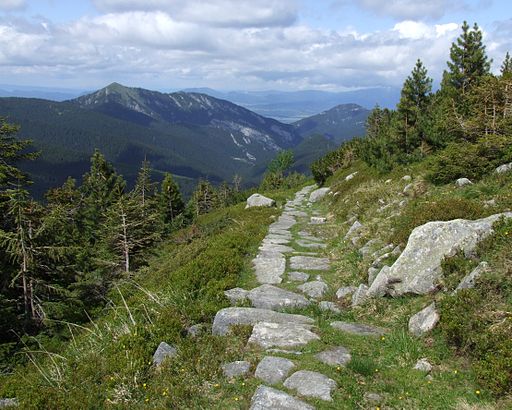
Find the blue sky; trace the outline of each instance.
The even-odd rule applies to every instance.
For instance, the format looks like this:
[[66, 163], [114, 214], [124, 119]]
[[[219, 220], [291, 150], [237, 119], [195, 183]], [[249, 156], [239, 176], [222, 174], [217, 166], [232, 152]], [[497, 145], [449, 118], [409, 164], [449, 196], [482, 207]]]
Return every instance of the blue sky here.
[[308, 89], [339, 90], [379, 86], [400, 86], [418, 58], [423, 60], [434, 80], [439, 80], [448, 58], [450, 45], [460, 33], [461, 21], [478, 22], [483, 31], [488, 53], [494, 60], [493, 68], [497, 71], [507, 49], [512, 51], [512, 5], [506, 0], [385, 0], [257, 0], [0, 0], [0, 83], [8, 84], [87, 89], [99, 88], [115, 80], [127, 85], [164, 90], [192, 87], [209, 87], [219, 89], [276, 89], [287, 90]]

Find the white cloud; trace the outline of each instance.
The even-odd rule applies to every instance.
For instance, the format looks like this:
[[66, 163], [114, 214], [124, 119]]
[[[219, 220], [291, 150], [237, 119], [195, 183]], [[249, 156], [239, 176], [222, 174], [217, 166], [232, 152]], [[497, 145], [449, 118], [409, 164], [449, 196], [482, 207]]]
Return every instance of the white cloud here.
[[414, 40], [423, 39], [436, 38], [443, 37], [447, 35], [451, 35], [454, 31], [458, 30], [458, 24], [452, 23], [430, 26], [422, 22], [419, 22], [408, 20], [396, 24], [393, 28], [394, 31], [398, 32], [400, 38], [405, 39], [410, 39]]
[[9, 11], [19, 10], [25, 8], [26, 6], [26, 1], [24, 0], [0, 0], [0, 10]]
[[203, 0], [94, 0], [94, 3], [99, 10], [106, 12], [149, 11], [163, 11], [168, 13], [176, 20], [216, 26], [236, 27], [288, 26], [297, 19], [298, 8], [295, 0], [211, 0], [207, 1]]

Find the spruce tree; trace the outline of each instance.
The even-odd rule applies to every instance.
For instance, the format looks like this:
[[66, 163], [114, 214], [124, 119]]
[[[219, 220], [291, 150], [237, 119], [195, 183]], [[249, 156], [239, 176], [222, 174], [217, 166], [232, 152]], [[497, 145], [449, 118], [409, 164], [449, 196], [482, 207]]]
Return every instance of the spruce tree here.
[[452, 43], [450, 51], [450, 61], [447, 62], [449, 70], [444, 73], [443, 83], [443, 87], [451, 87], [463, 95], [483, 76], [489, 73], [492, 60], [488, 59], [482, 40], [482, 32], [475, 22], [472, 29], [465, 20], [462, 26], [462, 33], [455, 43]]
[[500, 71], [502, 77], [506, 77], [508, 78], [512, 77], [512, 60], [508, 51], [507, 52], [505, 58], [501, 66]]
[[418, 124], [420, 118], [428, 103], [432, 87], [432, 80], [427, 74], [427, 70], [419, 58], [414, 68], [405, 81], [401, 93], [401, 97], [397, 107], [397, 130], [401, 142], [402, 150], [407, 153], [418, 145], [422, 139], [420, 130]]
[[156, 192], [156, 188], [157, 184], [151, 181], [151, 170], [149, 161], [145, 158], [142, 163], [136, 181], [134, 189], [134, 195], [140, 199], [142, 208], [145, 208], [148, 204], [148, 200], [154, 197]]
[[160, 191], [157, 198], [159, 210], [161, 214], [165, 225], [170, 229], [171, 229], [178, 217], [183, 214], [185, 207], [179, 187], [170, 173], [166, 173], [162, 181]]
[[218, 198], [217, 197], [217, 193], [211, 184], [206, 180], [200, 179], [194, 192], [192, 196], [190, 205], [191, 205], [193, 212], [196, 217], [209, 212], [217, 207]]

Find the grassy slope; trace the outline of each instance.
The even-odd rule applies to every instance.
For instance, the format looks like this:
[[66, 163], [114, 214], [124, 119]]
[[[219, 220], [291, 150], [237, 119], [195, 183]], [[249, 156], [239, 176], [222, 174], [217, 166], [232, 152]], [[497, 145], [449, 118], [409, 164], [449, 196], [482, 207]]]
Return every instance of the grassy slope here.
[[[222, 376], [221, 363], [248, 358], [255, 366], [262, 353], [245, 347], [250, 330], [241, 326], [230, 339], [205, 334], [195, 339], [186, 336], [185, 328], [196, 323], [210, 324], [216, 311], [228, 304], [221, 291], [237, 286], [250, 287], [255, 286], [249, 263], [277, 210], [244, 210], [242, 205], [203, 216], [197, 225], [177, 233], [174, 238], [162, 247], [149, 265], [112, 293], [112, 303], [103, 317], [83, 330], [73, 328], [74, 338], [59, 354], [34, 353], [39, 369], [32, 365], [3, 380], [0, 396], [18, 396], [25, 408], [180, 408], [229, 409], [248, 408], [253, 393], [259, 382], [253, 378], [229, 380]], [[317, 318], [322, 339], [305, 347], [301, 356], [290, 356], [302, 368], [321, 371], [338, 382], [333, 404], [311, 401], [318, 409], [341, 408], [377, 408], [363, 398], [366, 392], [377, 392], [386, 397], [380, 408], [399, 409], [458, 409], [510, 408], [512, 403], [504, 399], [497, 401], [490, 386], [478, 380], [469, 355], [460, 355], [447, 343], [443, 312], [440, 326], [427, 338], [415, 339], [407, 334], [407, 319], [433, 300], [451, 306], [450, 295], [439, 293], [435, 295], [375, 300], [354, 309], [343, 309], [341, 314], [323, 312], [313, 307], [298, 312], [307, 313]], [[333, 259], [334, 270], [322, 276], [331, 286], [330, 300], [335, 301], [334, 290], [340, 286], [364, 283], [371, 258], [362, 258], [356, 250], [342, 239], [349, 226], [343, 223], [354, 213], [368, 229], [362, 241], [377, 238], [383, 244], [404, 242], [413, 227], [428, 220], [470, 216], [474, 218], [512, 208], [512, 175], [499, 177], [491, 176], [477, 184], [459, 190], [451, 186], [435, 187], [420, 181], [426, 164], [381, 177], [375, 175], [362, 164], [357, 164], [351, 169], [338, 173], [329, 182], [337, 194], [316, 207], [331, 215], [329, 224], [314, 229], [331, 240], [325, 252]], [[512, 248], [508, 227], [499, 228], [496, 237], [485, 242], [480, 248], [480, 258], [490, 263], [493, 271], [478, 284], [488, 291], [487, 281], [504, 280], [504, 275], [510, 275], [510, 256]], [[329, 327], [331, 320], [355, 320], [387, 327], [392, 331], [383, 339], [363, 338], [342, 334]], [[330, 345], [344, 345], [352, 351], [353, 359], [348, 368], [331, 368], [314, 360], [313, 355]], [[151, 356], [162, 339], [177, 346], [180, 354], [157, 371], [151, 368]], [[492, 304], [501, 311], [511, 312], [512, 299], [507, 290], [492, 288], [486, 307]], [[425, 356], [434, 364], [433, 381], [411, 368], [417, 359]], [[405, 198], [401, 193], [407, 182], [400, 180], [404, 174], [412, 174], [415, 193], [402, 208], [397, 204]], [[457, 260], [450, 272], [450, 283], [455, 283], [470, 266]], [[496, 205], [488, 208], [483, 207], [483, 200], [496, 199]], [[290, 192], [272, 193], [281, 203]], [[356, 170], [360, 173], [347, 183], [343, 177]], [[340, 307], [348, 307], [349, 301], [339, 301]], [[381, 211], [377, 210], [389, 203], [395, 204]]]

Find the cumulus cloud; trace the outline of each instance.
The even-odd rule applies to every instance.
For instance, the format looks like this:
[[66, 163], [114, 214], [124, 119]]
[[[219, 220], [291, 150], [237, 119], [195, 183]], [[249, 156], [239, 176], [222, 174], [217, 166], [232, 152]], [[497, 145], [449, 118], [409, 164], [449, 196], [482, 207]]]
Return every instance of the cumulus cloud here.
[[[110, 0], [110, 11], [95, 16], [83, 17], [73, 22], [57, 24], [47, 20], [35, 21], [0, 17], [0, 76], [12, 78], [31, 78], [32, 84], [39, 79], [47, 84], [53, 79], [61, 85], [66, 85], [96, 88], [113, 81], [150, 88], [178, 88], [206, 86], [223, 89], [340, 89], [377, 86], [400, 86], [413, 67], [417, 57], [422, 59], [432, 77], [439, 79], [448, 59], [450, 44], [460, 33], [456, 23], [438, 24], [408, 20], [398, 22], [388, 30], [359, 32], [355, 29], [330, 30], [314, 28], [306, 24], [272, 25], [259, 26], [252, 24], [239, 26], [229, 23], [218, 24], [217, 17], [206, 24], [197, 16], [187, 15], [184, 8], [179, 16], [158, 6], [158, 0], [140, 2], [132, 0], [130, 10], [116, 10], [112, 4], [121, 0]], [[510, 43], [511, 22], [489, 29], [489, 52], [496, 61], [501, 61], [503, 48]], [[182, 0], [165, 1], [165, 5], [177, 3]], [[267, 5], [272, 2], [261, 0]], [[500, 53], [499, 59], [493, 53]], [[144, 8], [144, 4], [154, 5]]]
[[0, 0], [0, 10], [7, 11], [11, 11], [18, 10], [22, 9], [26, 7], [26, 0]]
[[104, 12], [150, 11], [163, 11], [168, 13], [176, 20], [216, 26], [241, 27], [286, 26], [296, 21], [298, 12], [296, 0], [260, 0], [256, 1], [250, 0], [212, 0], [208, 1], [202, 0], [94, 0], [95, 7]]

